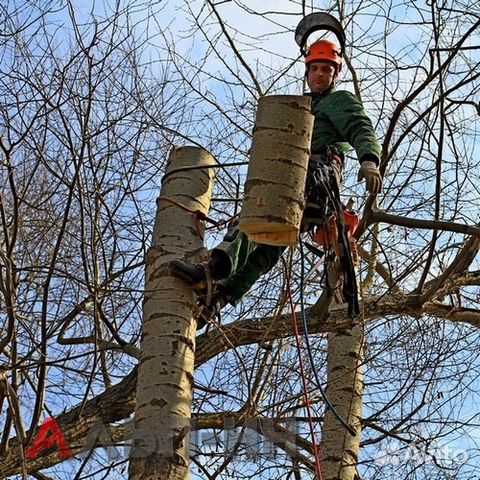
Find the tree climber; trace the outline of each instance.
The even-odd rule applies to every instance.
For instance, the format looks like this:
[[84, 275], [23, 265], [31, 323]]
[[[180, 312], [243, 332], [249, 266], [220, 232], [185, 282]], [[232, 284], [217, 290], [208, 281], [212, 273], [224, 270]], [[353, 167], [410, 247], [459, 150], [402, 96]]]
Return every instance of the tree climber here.
[[[381, 190], [382, 178], [379, 169], [380, 148], [371, 122], [365, 111], [361, 102], [350, 92], [335, 89], [335, 83], [342, 68], [342, 53], [335, 43], [323, 39], [313, 43], [306, 54], [306, 79], [311, 92], [306, 94], [312, 97], [312, 112], [315, 118], [314, 123], [310, 158], [307, 175], [307, 207], [304, 213], [306, 229], [314, 218], [322, 215], [320, 202], [334, 191], [339, 202], [343, 168], [345, 156], [353, 145], [360, 163], [358, 181], [365, 179], [367, 191], [375, 195]], [[198, 328], [215, 315], [228, 303], [235, 306], [249, 290], [260, 276], [270, 270], [277, 262], [285, 247], [260, 244], [248, 240], [247, 236], [234, 226], [227, 233], [223, 242], [211, 250], [209, 261], [204, 264], [192, 264], [179, 260], [171, 261], [171, 273], [190, 282], [199, 294], [204, 294], [207, 280], [215, 283], [213, 294], [200, 313]]]

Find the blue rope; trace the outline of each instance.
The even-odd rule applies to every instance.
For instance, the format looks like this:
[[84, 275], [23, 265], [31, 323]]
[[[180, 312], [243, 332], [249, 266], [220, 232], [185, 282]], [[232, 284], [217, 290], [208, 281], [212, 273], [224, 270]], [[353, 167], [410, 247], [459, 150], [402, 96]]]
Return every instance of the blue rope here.
[[318, 388], [327, 408], [331, 410], [334, 416], [340, 423], [352, 436], [356, 436], [357, 432], [343, 419], [332, 404], [322, 386], [315, 367], [315, 364], [309, 340], [308, 329], [308, 323], [305, 310], [304, 297], [304, 284], [305, 272], [303, 243], [301, 237], [300, 239], [301, 268], [300, 283], [300, 298], [301, 314], [304, 332], [306, 346], [312, 370], [314, 374], [317, 388]]

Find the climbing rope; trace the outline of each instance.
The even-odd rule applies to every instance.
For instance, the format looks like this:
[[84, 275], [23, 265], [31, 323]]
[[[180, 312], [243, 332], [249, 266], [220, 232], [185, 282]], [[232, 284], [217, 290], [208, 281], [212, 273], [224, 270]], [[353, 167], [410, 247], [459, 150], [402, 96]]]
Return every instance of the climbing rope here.
[[[312, 446], [315, 459], [315, 467], [316, 475], [318, 480], [323, 480], [321, 469], [320, 457], [315, 436], [315, 430], [313, 420], [311, 413], [310, 402], [308, 392], [308, 387], [303, 360], [301, 352], [300, 335], [298, 324], [295, 312], [295, 307], [291, 292], [289, 275], [287, 273], [286, 278], [286, 289], [292, 314], [292, 320], [295, 336], [296, 345], [300, 368], [301, 378], [305, 404], [310, 432], [312, 440]], [[285, 262], [285, 261], [282, 257], [282, 261]]]
[[193, 170], [212, 169], [225, 169], [229, 167], [240, 166], [244, 166], [249, 164], [249, 162], [245, 161], [243, 162], [233, 162], [224, 164], [204, 165], [194, 165], [175, 168], [168, 171], [164, 174], [163, 178], [164, 178], [178, 172]]
[[194, 210], [189, 208], [181, 203], [174, 200], [168, 197], [161, 196], [156, 200], [159, 202], [164, 201], [172, 204], [193, 215], [195, 222], [196, 230], [199, 237], [202, 241], [204, 237], [203, 233], [203, 229], [200, 222], [203, 221], [207, 222], [217, 227], [220, 227], [221, 223], [214, 220], [209, 217], [199, 210]]
[[[224, 220], [218, 222], [209, 217], [199, 210], [193, 210], [178, 202], [168, 197], [160, 196], [157, 200], [157, 202], [166, 201], [192, 214], [195, 218], [197, 234], [202, 241], [204, 239], [204, 235], [202, 226], [200, 222], [204, 221], [211, 224], [215, 227], [220, 229], [226, 224], [231, 221], [233, 217], [226, 221]], [[169, 170], [165, 173], [164, 172], [163, 180], [169, 176], [179, 172], [194, 170], [215, 169], [222, 169], [226, 172], [228, 167], [245, 166], [249, 164], [249, 162], [245, 161], [243, 162], [234, 162], [223, 164], [218, 163], [213, 165], [192, 165], [180, 167]]]
[[315, 364], [309, 339], [308, 328], [308, 323], [305, 308], [304, 296], [305, 280], [305, 259], [302, 240], [300, 238], [301, 271], [300, 272], [300, 303], [302, 320], [305, 339], [305, 343], [312, 370], [314, 374], [316, 385], [320, 392], [325, 403], [335, 417], [340, 423], [352, 436], [356, 436], [357, 432], [346, 422], [336, 410], [323, 389], [315, 367]]

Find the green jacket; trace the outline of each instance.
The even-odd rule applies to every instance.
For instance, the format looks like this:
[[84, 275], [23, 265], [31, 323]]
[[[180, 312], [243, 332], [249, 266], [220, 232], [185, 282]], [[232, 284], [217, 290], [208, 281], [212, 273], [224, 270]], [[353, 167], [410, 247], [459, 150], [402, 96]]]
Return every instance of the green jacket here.
[[315, 117], [311, 150], [312, 154], [321, 153], [327, 153], [330, 149], [344, 157], [353, 146], [360, 162], [366, 154], [369, 160], [374, 160], [371, 156], [375, 157], [378, 165], [381, 149], [375, 134], [372, 123], [365, 111], [362, 104], [354, 95], [347, 91], [331, 89], [326, 92], [306, 94], [312, 97], [312, 112]]

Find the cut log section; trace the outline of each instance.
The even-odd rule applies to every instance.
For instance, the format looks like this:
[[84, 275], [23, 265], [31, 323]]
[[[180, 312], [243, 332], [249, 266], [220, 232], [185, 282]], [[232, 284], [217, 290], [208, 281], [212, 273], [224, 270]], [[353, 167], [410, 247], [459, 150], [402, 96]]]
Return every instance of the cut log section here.
[[240, 230], [248, 235], [249, 239], [264, 244], [289, 246], [297, 244], [305, 202], [305, 186], [314, 119], [310, 109], [311, 99], [307, 96], [272, 95], [263, 97], [259, 100], [250, 159], [245, 188], [245, 195], [240, 218]]

